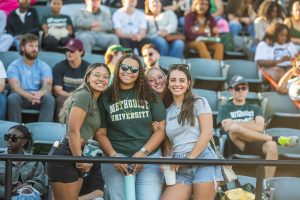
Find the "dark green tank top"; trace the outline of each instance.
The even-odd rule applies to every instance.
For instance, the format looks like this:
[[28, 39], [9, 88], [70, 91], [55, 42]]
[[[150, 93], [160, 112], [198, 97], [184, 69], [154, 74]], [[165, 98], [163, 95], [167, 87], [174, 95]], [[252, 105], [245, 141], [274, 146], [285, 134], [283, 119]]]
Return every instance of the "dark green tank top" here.
[[290, 20], [291, 22], [290, 35], [293, 39], [293, 37], [296, 38], [300, 38], [300, 30], [298, 30], [294, 28], [292, 20]]

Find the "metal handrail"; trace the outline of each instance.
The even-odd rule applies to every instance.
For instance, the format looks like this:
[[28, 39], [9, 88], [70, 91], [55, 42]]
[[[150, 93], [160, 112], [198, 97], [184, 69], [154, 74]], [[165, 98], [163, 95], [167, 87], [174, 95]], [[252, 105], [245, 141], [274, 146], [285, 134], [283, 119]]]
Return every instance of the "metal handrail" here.
[[217, 165], [252, 166], [257, 166], [256, 181], [256, 189], [255, 200], [261, 200], [262, 192], [262, 184], [264, 176], [264, 170], [263, 166], [300, 166], [300, 161], [296, 160], [271, 160], [253, 159], [249, 160], [213, 159], [177, 159], [155, 158], [141, 158], [101, 157], [92, 157], [70, 156], [59, 156], [37, 155], [27, 155], [5, 154], [0, 154], [0, 160], [6, 162], [5, 177], [5, 199], [11, 199], [12, 183], [12, 161], [30, 161], [53, 162], [57, 161], [70, 162], [75, 162], [98, 163], [123, 163], [146, 164], [168, 164], [191, 165]]

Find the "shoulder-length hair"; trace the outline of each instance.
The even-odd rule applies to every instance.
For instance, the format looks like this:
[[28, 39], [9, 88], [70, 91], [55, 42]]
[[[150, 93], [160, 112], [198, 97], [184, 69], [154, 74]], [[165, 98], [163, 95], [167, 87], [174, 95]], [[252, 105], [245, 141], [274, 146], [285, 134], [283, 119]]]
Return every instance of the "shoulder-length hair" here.
[[109, 89], [109, 93], [111, 94], [111, 98], [113, 102], [117, 102], [120, 101], [120, 77], [119, 79], [120, 64], [122, 64], [124, 60], [129, 58], [134, 60], [138, 63], [139, 67], [138, 76], [137, 80], [135, 82], [134, 88], [135, 94], [135, 98], [139, 100], [142, 105], [146, 102], [144, 101], [151, 102], [156, 99], [154, 92], [150, 89], [150, 87], [147, 82], [144, 71], [144, 65], [141, 59], [137, 55], [130, 53], [131, 54], [126, 54], [121, 57], [117, 63], [115, 68], [114, 77], [112, 85]]
[[[194, 0], [191, 7], [191, 11], [194, 13], [196, 13], [196, 8], [197, 4], [198, 4], [202, 1], [204, 0]], [[206, 17], [210, 16], [211, 4], [209, 0], [207, 0], [209, 6], [205, 14]]]
[[284, 24], [280, 23], [276, 23], [275, 25], [274, 36], [274, 42], [277, 42], [280, 32], [285, 29], [287, 30], [287, 39], [286, 43], [289, 43], [291, 40], [290, 32], [288, 26]]
[[90, 85], [87, 80], [90, 76], [92, 71], [97, 68], [99, 67], [103, 67], [108, 71], [109, 75], [111, 74], [109, 69], [107, 65], [103, 63], [93, 63], [95, 64], [91, 64], [86, 71], [85, 75], [84, 76], [84, 80], [82, 84], [70, 94], [70, 95], [66, 100], [59, 114], [59, 121], [62, 123], [66, 123], [67, 116], [69, 112], [69, 107], [72, 102], [72, 99], [75, 94], [79, 91], [84, 89], [88, 91], [91, 96], [93, 97], [93, 91]]
[[[183, 126], [186, 124], [191, 124], [189, 125], [194, 126], [195, 124], [194, 103], [197, 99], [195, 97], [192, 93], [192, 81], [191, 76], [189, 72], [188, 65], [184, 64], [172, 64], [174, 65], [170, 65], [167, 77], [167, 83], [166, 87], [168, 88], [170, 75], [172, 71], [178, 70], [182, 72], [186, 75], [187, 79], [187, 81], [191, 83], [190, 84], [186, 91], [184, 95], [183, 103], [181, 109], [181, 111], [178, 117], [178, 123]], [[173, 102], [173, 98], [172, 94], [169, 89], [167, 89], [166, 92], [165, 96], [164, 101], [166, 108], [170, 106]]]

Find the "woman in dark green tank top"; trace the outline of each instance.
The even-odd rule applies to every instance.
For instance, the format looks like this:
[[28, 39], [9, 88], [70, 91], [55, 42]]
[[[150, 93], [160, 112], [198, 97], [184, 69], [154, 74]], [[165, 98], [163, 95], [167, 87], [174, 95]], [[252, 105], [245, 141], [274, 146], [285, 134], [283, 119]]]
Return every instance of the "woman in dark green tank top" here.
[[298, 50], [300, 46], [300, 1], [295, 1], [292, 6], [291, 15], [291, 17], [286, 18], [284, 22], [289, 28], [290, 29], [290, 33], [291, 39], [294, 44], [298, 46]]

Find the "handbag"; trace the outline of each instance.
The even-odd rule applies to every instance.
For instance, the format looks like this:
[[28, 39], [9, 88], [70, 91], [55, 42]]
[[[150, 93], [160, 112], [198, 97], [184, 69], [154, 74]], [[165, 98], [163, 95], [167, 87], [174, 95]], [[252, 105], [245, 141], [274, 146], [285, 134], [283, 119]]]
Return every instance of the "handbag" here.
[[[231, 182], [237, 180], [237, 176], [236, 175], [232, 169], [232, 166], [227, 165], [223, 165], [221, 166], [223, 178], [224, 180], [219, 184], [223, 185], [228, 184], [226, 183]], [[216, 147], [213, 137], [211, 138], [211, 142], [218, 158], [219, 159], [224, 159], [224, 158]]]
[[41, 200], [40, 194], [39, 191], [32, 187], [32, 186], [27, 185], [17, 190], [17, 195], [12, 197], [11, 200]]
[[237, 188], [233, 189], [226, 191], [223, 197], [222, 196], [222, 200], [255, 200], [255, 195], [253, 193], [245, 191], [244, 189], [240, 188]]

